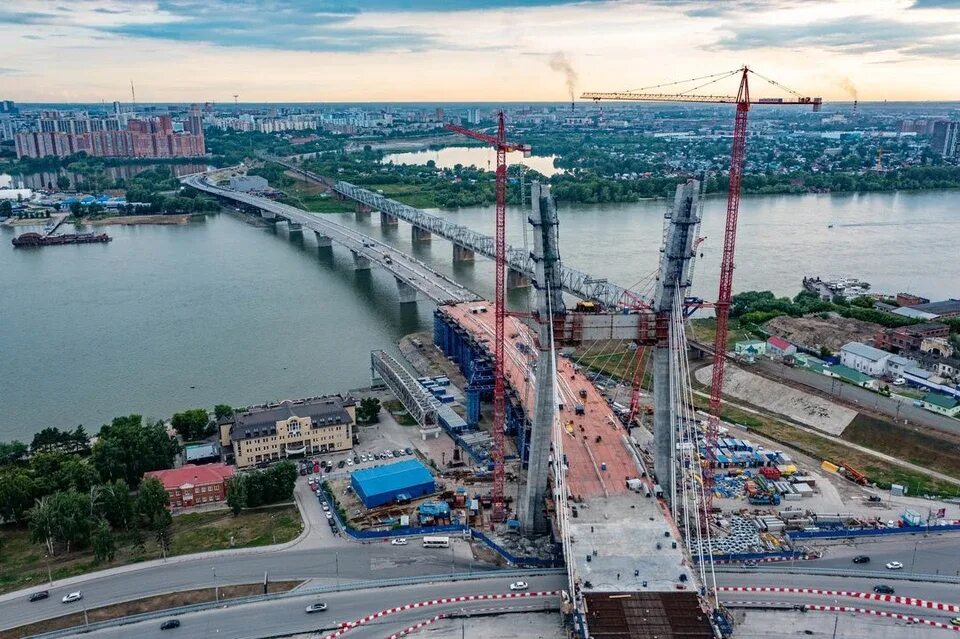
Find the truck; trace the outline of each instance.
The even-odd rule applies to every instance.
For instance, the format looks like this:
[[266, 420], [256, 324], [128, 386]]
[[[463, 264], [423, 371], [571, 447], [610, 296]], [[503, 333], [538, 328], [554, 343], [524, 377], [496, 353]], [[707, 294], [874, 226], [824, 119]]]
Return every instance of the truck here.
[[780, 505], [781, 499], [779, 495], [766, 493], [762, 493], [748, 497], [748, 503], [752, 505], [762, 506], [769, 505]]

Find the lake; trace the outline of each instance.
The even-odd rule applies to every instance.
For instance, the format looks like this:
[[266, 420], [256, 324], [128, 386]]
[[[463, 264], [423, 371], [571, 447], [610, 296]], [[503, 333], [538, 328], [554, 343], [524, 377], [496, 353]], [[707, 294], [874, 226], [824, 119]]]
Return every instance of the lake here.
[[[27, 439], [44, 426], [73, 427], [82, 422], [91, 431], [115, 415], [136, 412], [159, 419], [180, 410], [223, 403], [239, 405], [340, 391], [369, 384], [369, 350], [393, 347], [400, 335], [430, 328], [432, 308], [427, 301], [401, 308], [393, 279], [382, 272], [354, 272], [347, 250], [318, 250], [311, 235], [298, 242], [275, 230], [254, 227], [226, 213], [184, 226], [112, 226], [106, 229], [115, 240], [108, 244], [50, 247], [37, 250], [12, 249], [10, 238], [28, 228], [0, 229], [0, 397], [0, 440]], [[957, 246], [960, 229], [960, 191], [747, 197], [742, 200], [734, 290], [769, 289], [786, 296], [797, 293], [804, 274], [845, 275], [868, 280], [876, 291], [910, 291], [934, 299], [960, 296], [960, 263]], [[568, 264], [627, 286], [647, 280], [656, 270], [666, 201], [560, 207], [561, 258]], [[334, 218], [412, 253], [486, 296], [492, 294], [493, 265], [488, 259], [453, 267], [450, 244], [442, 240], [411, 245], [409, 226], [380, 228], [377, 214], [360, 223], [349, 213]], [[725, 199], [712, 196], [704, 206], [702, 257], [696, 264], [694, 293], [715, 300]], [[440, 213], [472, 228], [492, 233], [493, 207], [480, 207]], [[508, 241], [522, 246], [524, 211], [508, 209]], [[526, 291], [511, 292], [511, 305], [525, 304]]]

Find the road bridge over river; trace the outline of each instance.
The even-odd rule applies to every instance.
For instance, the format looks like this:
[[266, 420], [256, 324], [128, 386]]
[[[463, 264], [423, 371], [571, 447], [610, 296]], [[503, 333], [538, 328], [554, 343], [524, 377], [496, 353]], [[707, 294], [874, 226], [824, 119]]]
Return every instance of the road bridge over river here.
[[325, 217], [262, 197], [214, 185], [209, 182], [206, 174], [195, 174], [184, 177], [181, 181], [185, 185], [255, 209], [268, 219], [281, 218], [288, 222], [291, 233], [301, 232], [304, 227], [314, 231], [320, 246], [330, 246], [333, 241], [347, 248], [353, 253], [355, 268], [368, 269], [376, 265], [391, 273], [397, 281], [401, 303], [415, 302], [418, 291], [437, 304], [459, 303], [480, 300], [479, 296], [451, 279], [403, 252], [359, 232], [336, 223]]

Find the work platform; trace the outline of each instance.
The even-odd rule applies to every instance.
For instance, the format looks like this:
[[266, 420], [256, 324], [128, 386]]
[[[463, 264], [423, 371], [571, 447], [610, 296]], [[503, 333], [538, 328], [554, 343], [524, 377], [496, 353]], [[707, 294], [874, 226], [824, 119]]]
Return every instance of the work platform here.
[[[563, 424], [563, 451], [566, 458], [566, 483], [571, 512], [568, 522], [572, 553], [566, 560], [572, 566], [582, 592], [647, 591], [678, 592], [678, 587], [695, 591], [694, 576], [686, 562], [681, 539], [663, 500], [656, 498], [656, 489], [631, 443], [628, 433], [602, 395], [572, 361], [561, 357], [557, 361], [558, 418]], [[511, 397], [529, 417], [534, 395], [537, 354], [532, 330], [516, 317], [506, 317], [505, 372]], [[490, 303], [465, 303], [440, 307], [437, 313], [471, 337], [474, 344], [492, 347], [494, 332], [494, 314]], [[525, 427], [514, 422], [507, 430]], [[579, 415], [577, 405], [584, 407]]]

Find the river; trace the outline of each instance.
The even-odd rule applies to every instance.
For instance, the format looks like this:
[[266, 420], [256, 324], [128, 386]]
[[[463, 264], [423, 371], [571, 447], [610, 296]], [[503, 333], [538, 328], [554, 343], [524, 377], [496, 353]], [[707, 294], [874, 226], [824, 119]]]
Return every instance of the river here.
[[[44, 426], [73, 427], [82, 422], [91, 432], [114, 415], [136, 412], [159, 419], [182, 409], [225, 403], [239, 405], [346, 390], [369, 383], [369, 350], [391, 347], [402, 334], [430, 327], [431, 304], [401, 309], [393, 280], [380, 271], [354, 273], [349, 252], [317, 250], [310, 236], [299, 243], [274, 230], [254, 227], [226, 213], [184, 226], [110, 226], [113, 243], [14, 250], [8, 240], [27, 227], [0, 230], [0, 398], [0, 440], [27, 439]], [[866, 279], [879, 291], [910, 291], [935, 299], [960, 296], [957, 239], [960, 235], [960, 191], [745, 197], [741, 205], [735, 290], [771, 289], [780, 294], [796, 294], [803, 274], [844, 275]], [[665, 201], [624, 204], [561, 206], [561, 249], [564, 262], [629, 287], [656, 271]], [[380, 229], [378, 215], [358, 224], [351, 214], [335, 218], [410, 251], [483, 294], [492, 294], [492, 262], [483, 259], [453, 268], [450, 245], [441, 239], [411, 247], [409, 228]], [[704, 209], [702, 257], [696, 266], [694, 291], [707, 299], [715, 298], [725, 201], [710, 197]], [[493, 230], [492, 208], [482, 207], [442, 213], [482, 232]], [[522, 246], [522, 210], [509, 210], [509, 242]], [[511, 304], [524, 304], [525, 292], [514, 292]]]

